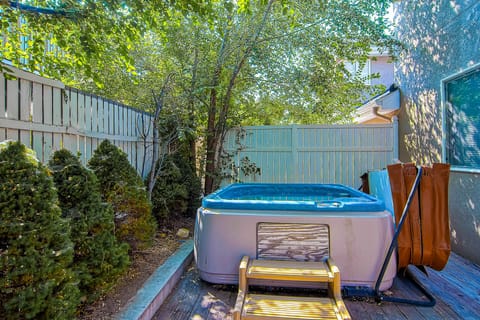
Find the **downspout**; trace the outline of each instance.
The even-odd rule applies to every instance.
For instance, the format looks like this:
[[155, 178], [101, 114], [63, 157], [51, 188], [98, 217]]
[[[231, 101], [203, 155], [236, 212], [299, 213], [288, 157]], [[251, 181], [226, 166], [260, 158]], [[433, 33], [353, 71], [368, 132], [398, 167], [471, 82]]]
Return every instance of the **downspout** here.
[[380, 108], [379, 106], [376, 106], [372, 107], [372, 113], [377, 117], [381, 118], [390, 122], [393, 120], [391, 118], [384, 115], [378, 113], [378, 111]]
[[399, 161], [399, 123], [397, 115], [392, 117], [393, 123], [393, 158], [395, 162], [398, 161]]
[[395, 115], [390, 118], [390, 117], [377, 113], [380, 108], [379, 106], [375, 106], [373, 107], [372, 108], [372, 112], [375, 116], [393, 123], [393, 160], [398, 162], [399, 158], [399, 146], [398, 127], [398, 117]]

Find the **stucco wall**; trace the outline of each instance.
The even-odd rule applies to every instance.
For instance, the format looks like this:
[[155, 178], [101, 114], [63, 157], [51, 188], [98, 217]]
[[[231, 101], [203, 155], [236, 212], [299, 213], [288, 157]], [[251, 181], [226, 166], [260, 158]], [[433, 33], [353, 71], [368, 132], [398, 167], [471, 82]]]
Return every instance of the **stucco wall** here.
[[[405, 46], [395, 66], [395, 80], [401, 89], [402, 97], [402, 107], [399, 116], [399, 145], [400, 160], [405, 162], [413, 161], [419, 164], [428, 164], [442, 161], [442, 117], [440, 88], [441, 80], [480, 62], [480, 0], [436, 0], [409, 0], [396, 2], [395, 19], [398, 37]], [[453, 250], [480, 265], [480, 252], [476, 249], [480, 244], [480, 185], [480, 174], [452, 171], [449, 191], [450, 195], [450, 219]]]

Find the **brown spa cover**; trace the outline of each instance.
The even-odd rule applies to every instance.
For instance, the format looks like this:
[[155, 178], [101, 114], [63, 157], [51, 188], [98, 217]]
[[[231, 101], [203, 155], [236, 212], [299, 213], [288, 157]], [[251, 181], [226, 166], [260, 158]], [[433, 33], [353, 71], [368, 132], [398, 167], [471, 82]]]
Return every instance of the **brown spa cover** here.
[[[411, 264], [419, 266], [428, 266], [436, 270], [442, 270], [447, 263], [450, 253], [450, 237], [448, 207], [448, 189], [450, 166], [446, 164], [434, 164], [430, 167], [422, 166], [422, 174], [419, 186], [415, 194], [402, 228], [398, 238], [398, 269], [404, 268]], [[417, 174], [417, 167], [412, 163], [390, 165], [387, 167], [391, 188], [396, 224], [398, 224]]]

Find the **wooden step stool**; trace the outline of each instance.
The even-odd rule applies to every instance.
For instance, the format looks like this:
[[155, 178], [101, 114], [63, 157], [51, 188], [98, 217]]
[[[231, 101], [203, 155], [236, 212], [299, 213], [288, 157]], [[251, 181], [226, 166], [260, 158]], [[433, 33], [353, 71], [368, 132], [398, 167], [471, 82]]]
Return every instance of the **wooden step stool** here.
[[[340, 272], [331, 259], [319, 262], [276, 261], [270, 260], [257, 260], [244, 256], [240, 262], [239, 273], [239, 290], [233, 314], [234, 320], [247, 319], [273, 319], [277, 320], [296, 319], [351, 319], [341, 296]], [[280, 296], [268, 294], [248, 294], [249, 279], [257, 279], [281, 281], [303, 281], [328, 283], [329, 297], [314, 297]]]

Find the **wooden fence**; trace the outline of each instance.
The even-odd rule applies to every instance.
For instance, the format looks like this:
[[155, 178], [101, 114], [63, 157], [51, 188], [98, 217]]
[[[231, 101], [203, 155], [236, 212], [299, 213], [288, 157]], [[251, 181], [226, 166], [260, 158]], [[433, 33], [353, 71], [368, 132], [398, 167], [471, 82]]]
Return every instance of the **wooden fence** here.
[[53, 152], [58, 149], [65, 148], [80, 156], [82, 162], [86, 164], [99, 144], [106, 138], [124, 151], [128, 156], [130, 162], [137, 170], [140, 175], [144, 177], [150, 172], [152, 153], [151, 143], [152, 139], [152, 121], [153, 117], [149, 114], [100, 97], [82, 92], [73, 88], [66, 87], [63, 83], [10, 67], [13, 71], [16, 79], [10, 80], [0, 74], [0, 142], [6, 139], [20, 141], [35, 151], [39, 160], [45, 163], [49, 160]]
[[[233, 169], [239, 181], [246, 182], [275, 183], [337, 183], [359, 188], [361, 181], [360, 176], [367, 171], [381, 169], [394, 162], [398, 159], [398, 124], [396, 118], [393, 123], [378, 125], [334, 125], [268, 126], [248, 127], [230, 130], [226, 136], [225, 150], [233, 156], [230, 174]], [[260, 169], [260, 174], [251, 174], [247, 176], [239, 169], [245, 158], [249, 158], [246, 164], [253, 164]], [[231, 179], [226, 179], [221, 183], [224, 185], [235, 181]]]

